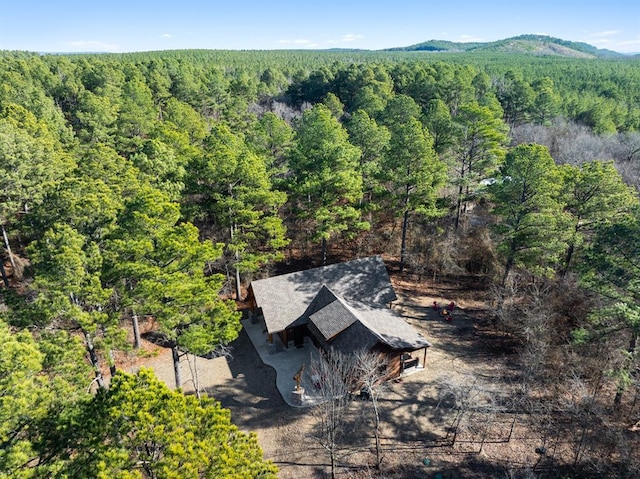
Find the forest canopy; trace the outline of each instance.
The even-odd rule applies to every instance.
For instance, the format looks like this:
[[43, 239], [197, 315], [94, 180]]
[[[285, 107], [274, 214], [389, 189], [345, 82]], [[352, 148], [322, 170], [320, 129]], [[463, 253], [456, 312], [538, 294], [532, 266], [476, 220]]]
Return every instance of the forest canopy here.
[[[379, 253], [393, 260], [402, 274], [468, 276], [496, 291], [495, 325], [525, 346], [530, 343], [521, 322], [539, 284], [573, 293], [579, 306], [555, 311], [556, 331], [543, 338], [551, 345], [571, 349], [573, 371], [595, 384], [612, 384], [612, 402], [638, 420], [640, 304], [636, 258], [640, 207], [640, 61], [636, 59], [586, 59], [490, 54], [427, 54], [423, 52], [240, 52], [195, 50], [101, 55], [45, 55], [0, 51], [0, 227], [1, 231], [0, 348], [0, 477], [84, 477], [97, 470], [104, 477], [215, 477], [225, 477], [275, 477], [275, 467], [263, 458], [255, 436], [239, 433], [214, 399], [183, 395], [179, 363], [182, 354], [221, 354], [238, 335], [242, 324], [235, 300], [242, 300], [250, 280], [272, 274], [286, 260], [298, 259], [310, 266]], [[153, 318], [176, 363], [174, 392], [145, 371], [133, 376], [118, 371], [117, 354], [140, 347], [140, 318]], [[127, 397], [142, 404], [124, 427]], [[156, 437], [154, 428], [171, 409], [166, 436]], [[141, 449], [153, 442], [154, 457], [141, 457]], [[210, 437], [206, 445], [190, 437]]]

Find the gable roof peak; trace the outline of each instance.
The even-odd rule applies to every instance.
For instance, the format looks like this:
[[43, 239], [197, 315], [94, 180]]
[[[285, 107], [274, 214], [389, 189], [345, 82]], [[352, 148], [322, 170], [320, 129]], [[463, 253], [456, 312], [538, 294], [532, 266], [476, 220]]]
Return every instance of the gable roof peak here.
[[347, 301], [360, 301], [369, 303], [386, 304], [397, 298], [391, 284], [387, 270], [382, 258], [378, 255], [272, 277], [251, 282], [251, 286], [257, 305], [262, 308], [266, 326], [269, 333], [281, 331], [300, 321], [310, 305], [318, 295], [323, 286], [337, 298]]

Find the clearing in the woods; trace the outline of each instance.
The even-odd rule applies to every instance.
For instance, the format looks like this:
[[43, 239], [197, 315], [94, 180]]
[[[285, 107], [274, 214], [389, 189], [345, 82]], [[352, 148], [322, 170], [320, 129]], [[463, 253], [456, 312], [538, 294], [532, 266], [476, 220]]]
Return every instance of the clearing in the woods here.
[[[405, 478], [428, 477], [493, 477], [498, 474], [524, 473], [531, 468], [551, 470], [556, 460], [570, 453], [568, 444], [549, 438], [550, 430], [539, 423], [542, 419], [519, 413], [511, 406], [518, 371], [512, 347], [495, 333], [488, 317], [488, 291], [469, 281], [434, 280], [395, 274], [391, 270], [391, 278], [399, 298], [394, 307], [431, 342], [424, 370], [385, 385], [380, 400], [384, 477]], [[281, 478], [326, 477], [329, 465], [327, 453], [313, 437], [317, 420], [308, 408], [293, 408], [285, 403], [275, 386], [275, 371], [263, 364], [244, 330], [232, 345], [232, 357], [210, 359], [183, 357], [184, 391], [194, 391], [194, 383], [232, 411], [232, 421], [244, 430], [256, 432], [265, 455], [279, 466]], [[370, 425], [369, 405], [364, 401], [355, 401], [348, 417], [338, 472], [340, 477], [372, 477], [374, 460], [373, 430]], [[147, 345], [150, 351], [147, 357], [122, 366], [131, 371], [144, 366], [153, 368], [160, 378], [173, 386], [173, 369], [170, 350]], [[434, 300], [443, 306], [453, 300], [457, 306], [449, 322], [432, 307]]]

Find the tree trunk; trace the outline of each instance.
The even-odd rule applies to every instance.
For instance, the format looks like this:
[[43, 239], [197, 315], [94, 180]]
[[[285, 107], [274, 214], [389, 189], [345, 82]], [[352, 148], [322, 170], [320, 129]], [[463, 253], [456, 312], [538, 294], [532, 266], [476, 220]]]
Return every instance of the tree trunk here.
[[327, 262], [327, 242], [326, 238], [323, 237], [322, 240], [321, 248], [322, 252], [322, 266], [326, 266]]
[[16, 267], [15, 260], [13, 256], [11, 248], [8, 240], [8, 236], [5, 229], [4, 225], [0, 225], [0, 229], [1, 228], [4, 241], [5, 247], [7, 251], [12, 268], [14, 277], [15, 280], [16, 274]]
[[[566, 252], [563, 270], [561, 272], [561, 278], [565, 277], [569, 270], [569, 268], [573, 255], [575, 251], [575, 240], [569, 244]], [[577, 235], [579, 231], [579, 218], [577, 223], [574, 228], [574, 233]]]
[[331, 475], [331, 479], [335, 479], [335, 470], [336, 466], [335, 459], [335, 453], [332, 449], [330, 452], [330, 461]]
[[406, 241], [408, 225], [409, 212], [408, 209], [405, 209], [403, 217], [402, 235], [401, 246], [400, 269], [400, 273], [403, 273], [404, 269], [406, 252]]
[[[638, 339], [638, 335], [639, 335], [638, 331], [634, 328], [630, 342], [627, 351], [629, 354], [629, 358], [633, 357], [635, 351], [637, 346]], [[622, 396], [624, 391], [624, 387], [621, 383], [618, 387], [614, 400], [614, 404], [616, 407], [620, 405], [622, 400]]]
[[514, 258], [511, 256], [509, 256], [505, 265], [505, 269], [503, 275], [502, 281], [501, 282], [501, 286], [504, 288], [511, 270], [514, 262]]
[[1, 257], [0, 260], [0, 273], [2, 277], [2, 279], [6, 289], [9, 289], [10, 287], [9, 281], [4, 267], [4, 262]]
[[180, 357], [180, 353], [174, 341], [171, 350], [172, 350], [172, 354], [174, 370], [175, 381], [176, 389], [179, 389], [181, 386], [181, 374]]
[[566, 252], [563, 270], [562, 269], [561, 276], [562, 278], [566, 277], [566, 275], [568, 272], [569, 268], [575, 248], [575, 244], [571, 243], [568, 247]]
[[463, 188], [462, 183], [459, 187], [458, 192], [458, 196], [456, 208], [456, 215], [454, 229], [456, 231], [458, 230], [461, 213], [462, 207], [462, 200]]
[[380, 421], [378, 408], [377, 401], [377, 397], [373, 396], [378, 393], [372, 392], [371, 397], [374, 409], [375, 419], [374, 431], [375, 437], [376, 459], [376, 469], [380, 470], [382, 460], [381, 455], [380, 429]]
[[[235, 270], [235, 280], [236, 300], [238, 301], [242, 301], [241, 283], [240, 272], [238, 267], [236, 265]], [[236, 251], [236, 258], [237, 262], [239, 259], [238, 254]]]
[[470, 197], [470, 189], [468, 185], [465, 187], [464, 194], [464, 199], [462, 202], [462, 214], [467, 214], [469, 201], [468, 200]]
[[[112, 348], [110, 346], [107, 351], [107, 353], [109, 360], [109, 366], [110, 376], [112, 377], [115, 375], [116, 371], [115, 359]], [[101, 328], [103, 337], [105, 337], [107, 333], [104, 325], [102, 325]]]
[[[239, 253], [236, 248], [235, 255], [235, 259], [236, 263], [234, 267], [235, 271], [235, 281], [236, 301], [242, 301], [241, 289], [240, 272], [238, 267], [238, 263], [240, 258]], [[233, 241], [235, 234], [236, 225], [235, 224], [230, 227], [230, 233], [231, 243]]]
[[505, 266], [505, 270], [503, 276], [501, 285], [503, 289], [506, 284], [509, 275], [515, 261], [516, 245], [517, 247], [516, 238], [512, 239], [510, 250]]
[[197, 356], [192, 354], [193, 358], [193, 373], [194, 385], [196, 393], [197, 398], [201, 400], [201, 395], [199, 385], [200, 387], [197, 365]]
[[104, 380], [99, 365], [99, 361], [91, 336], [82, 328], [82, 332], [85, 338], [86, 346], [91, 364], [94, 370], [95, 378], [98, 385], [102, 390], [106, 388]]
[[134, 337], [134, 347], [135, 349], [139, 349], [141, 345], [141, 338], [140, 333], [139, 322], [137, 314], [133, 310], [132, 312], [132, 321]]

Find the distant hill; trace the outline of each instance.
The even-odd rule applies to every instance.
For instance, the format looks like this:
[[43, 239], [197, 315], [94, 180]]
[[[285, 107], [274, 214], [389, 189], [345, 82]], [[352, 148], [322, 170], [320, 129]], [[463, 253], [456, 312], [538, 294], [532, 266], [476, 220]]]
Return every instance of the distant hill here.
[[409, 46], [384, 49], [384, 51], [419, 51], [442, 52], [470, 52], [528, 54], [543, 56], [558, 56], [582, 58], [611, 58], [626, 57], [624, 54], [604, 49], [599, 49], [586, 43], [568, 41], [548, 36], [531, 34], [529, 35], [522, 35], [492, 42], [453, 42], [441, 40], [432, 40]]

